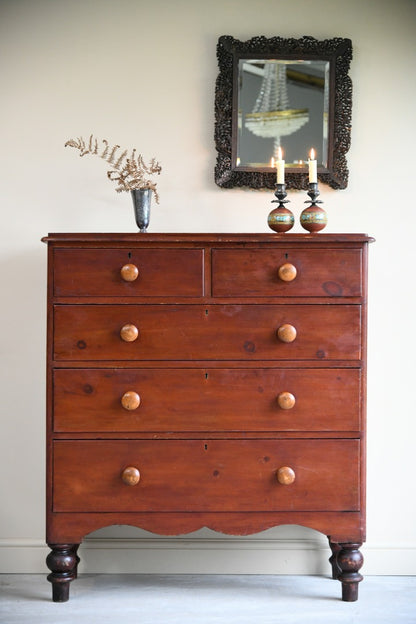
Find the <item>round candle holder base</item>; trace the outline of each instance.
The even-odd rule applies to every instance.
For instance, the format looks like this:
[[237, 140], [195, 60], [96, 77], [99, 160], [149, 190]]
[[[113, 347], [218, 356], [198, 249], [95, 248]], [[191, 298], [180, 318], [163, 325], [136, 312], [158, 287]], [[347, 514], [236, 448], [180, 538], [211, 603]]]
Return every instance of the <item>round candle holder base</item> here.
[[270, 212], [268, 216], [268, 226], [274, 231], [278, 233], [283, 233], [289, 231], [293, 226], [295, 221], [293, 213], [283, 205], [290, 202], [286, 198], [287, 194], [285, 188], [285, 184], [277, 183], [275, 193], [274, 193], [277, 199], [271, 202], [280, 204]]
[[318, 183], [309, 183], [309, 189], [307, 193], [311, 199], [304, 202], [311, 205], [303, 210], [300, 216], [300, 222], [302, 227], [311, 233], [317, 232], [323, 230], [327, 224], [327, 215], [325, 210], [317, 205], [324, 203], [316, 198], [319, 196]]

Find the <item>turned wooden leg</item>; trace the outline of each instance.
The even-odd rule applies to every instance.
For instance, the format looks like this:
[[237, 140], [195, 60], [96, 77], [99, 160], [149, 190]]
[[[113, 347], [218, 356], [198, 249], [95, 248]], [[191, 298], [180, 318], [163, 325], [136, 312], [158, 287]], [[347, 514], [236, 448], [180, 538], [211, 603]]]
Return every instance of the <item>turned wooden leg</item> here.
[[332, 569], [332, 578], [337, 580], [341, 571], [341, 570], [337, 562], [337, 554], [341, 551], [341, 547], [338, 543], [332, 542], [330, 537], [328, 537], [329, 545], [331, 549], [332, 554], [329, 559]]
[[76, 553], [78, 546], [77, 544], [47, 544], [52, 549], [46, 559], [47, 566], [51, 571], [47, 578], [52, 584], [52, 598], [54, 602], [66, 602], [69, 598], [69, 583], [76, 578], [76, 570], [79, 559]]
[[358, 598], [358, 583], [363, 580], [362, 575], [358, 573], [363, 563], [363, 557], [359, 549], [362, 544], [360, 543], [341, 543], [340, 545], [341, 549], [337, 556], [337, 563], [341, 570], [341, 572], [338, 577], [342, 584], [342, 600], [350, 602], [356, 601]]

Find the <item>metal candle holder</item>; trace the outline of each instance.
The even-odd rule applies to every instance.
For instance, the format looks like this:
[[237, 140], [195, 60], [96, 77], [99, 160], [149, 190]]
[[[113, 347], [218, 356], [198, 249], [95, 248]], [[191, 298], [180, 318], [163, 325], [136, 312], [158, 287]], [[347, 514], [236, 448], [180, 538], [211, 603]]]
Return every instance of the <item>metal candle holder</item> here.
[[307, 193], [307, 195], [311, 198], [310, 200], [306, 200], [305, 203], [309, 202], [311, 205], [315, 205], [319, 203], [323, 203], [323, 201], [322, 200], [318, 200], [317, 198], [320, 194], [318, 187], [318, 183], [309, 183], [309, 189]]
[[318, 183], [309, 183], [309, 188], [307, 194], [311, 199], [304, 202], [311, 205], [303, 210], [300, 216], [300, 222], [303, 228], [312, 233], [317, 232], [325, 228], [327, 224], [327, 215], [324, 209], [317, 205], [324, 203], [317, 199], [320, 194], [318, 187]]
[[294, 224], [294, 215], [289, 209], [285, 207], [285, 204], [290, 202], [290, 200], [285, 199], [287, 195], [286, 190], [286, 185], [281, 183], [277, 183], [274, 195], [278, 198], [270, 203], [278, 203], [278, 206], [271, 211], [268, 216], [268, 225], [274, 232], [283, 233], [291, 229]]

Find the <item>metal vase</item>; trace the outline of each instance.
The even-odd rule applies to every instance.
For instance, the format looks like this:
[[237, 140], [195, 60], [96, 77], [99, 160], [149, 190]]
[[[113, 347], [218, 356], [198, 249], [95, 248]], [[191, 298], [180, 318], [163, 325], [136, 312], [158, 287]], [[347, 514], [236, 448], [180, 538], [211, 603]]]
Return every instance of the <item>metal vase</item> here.
[[151, 189], [136, 189], [131, 191], [133, 202], [136, 223], [139, 228], [140, 232], [145, 233], [149, 224], [150, 218], [150, 214], [152, 191]]

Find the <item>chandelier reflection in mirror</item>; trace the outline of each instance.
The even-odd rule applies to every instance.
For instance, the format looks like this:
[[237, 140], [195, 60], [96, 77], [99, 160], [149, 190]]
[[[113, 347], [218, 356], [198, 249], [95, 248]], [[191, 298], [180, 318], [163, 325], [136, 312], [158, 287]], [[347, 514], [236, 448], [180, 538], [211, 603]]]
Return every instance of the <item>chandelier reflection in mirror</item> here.
[[238, 139], [235, 167], [250, 167], [269, 166], [272, 157], [277, 158], [279, 146], [283, 148], [287, 165], [295, 168], [304, 166], [305, 153], [305, 145], [319, 145], [320, 165], [327, 167], [328, 146], [329, 62], [321, 60], [315, 60], [239, 59]]
[[[308, 168], [304, 162], [311, 147], [316, 149], [318, 157], [318, 180], [336, 189], [346, 188], [348, 183], [348, 169], [346, 155], [350, 147], [351, 136], [352, 82], [348, 74], [352, 55], [352, 40], [339, 37], [320, 41], [310, 36], [304, 36], [298, 39], [291, 38], [256, 36], [246, 41], [241, 41], [229, 35], [223, 35], [218, 40], [217, 47], [218, 73], [215, 90], [215, 145], [217, 152], [215, 171], [215, 183], [222, 188], [246, 187], [253, 188], [274, 188], [276, 183], [276, 171], [271, 165], [271, 158], [275, 150], [275, 137], [279, 136], [284, 151], [285, 167], [285, 183], [287, 188], [308, 189]], [[293, 117], [293, 111], [306, 110], [310, 120], [290, 134], [283, 135], [281, 130], [273, 136], [264, 138], [253, 133], [245, 124], [256, 111], [255, 106], [260, 93], [266, 65], [278, 62], [286, 68], [287, 105], [283, 105], [284, 113], [274, 117]], [[279, 110], [279, 105], [270, 108]]]

